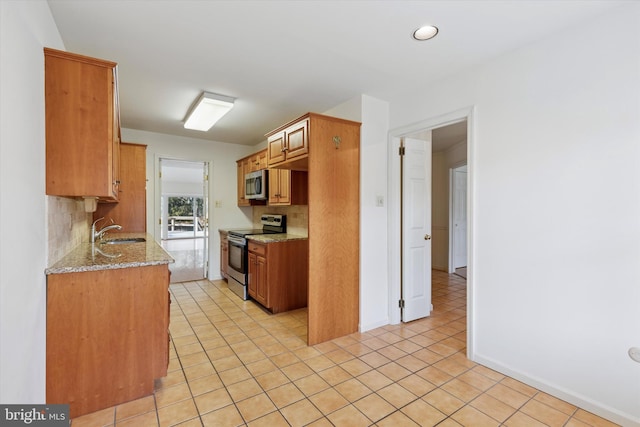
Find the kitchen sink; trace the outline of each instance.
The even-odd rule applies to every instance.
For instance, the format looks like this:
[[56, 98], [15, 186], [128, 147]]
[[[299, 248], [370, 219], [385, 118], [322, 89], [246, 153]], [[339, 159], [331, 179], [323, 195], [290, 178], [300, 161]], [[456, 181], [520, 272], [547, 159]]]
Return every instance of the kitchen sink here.
[[139, 237], [141, 238], [120, 238], [106, 240], [100, 243], [104, 244], [122, 244], [133, 243], [146, 242], [145, 238]]

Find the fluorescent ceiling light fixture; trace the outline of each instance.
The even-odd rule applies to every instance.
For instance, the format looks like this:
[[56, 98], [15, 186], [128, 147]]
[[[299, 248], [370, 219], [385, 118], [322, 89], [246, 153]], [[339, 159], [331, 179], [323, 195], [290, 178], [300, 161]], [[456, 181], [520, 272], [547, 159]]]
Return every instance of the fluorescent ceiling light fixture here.
[[193, 105], [188, 113], [184, 124], [184, 128], [202, 131], [207, 131], [222, 117], [233, 108], [235, 99], [230, 97], [207, 92], [203, 92]]
[[436, 36], [439, 31], [437, 27], [429, 25], [421, 27], [414, 31], [413, 36], [414, 40], [423, 41], [428, 40]]

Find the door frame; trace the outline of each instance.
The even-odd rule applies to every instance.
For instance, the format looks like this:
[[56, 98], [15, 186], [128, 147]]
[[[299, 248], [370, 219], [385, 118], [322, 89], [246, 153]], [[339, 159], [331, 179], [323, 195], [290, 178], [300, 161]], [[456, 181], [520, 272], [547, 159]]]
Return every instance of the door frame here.
[[213, 235], [210, 231], [212, 220], [211, 203], [209, 203], [212, 197], [212, 191], [211, 178], [213, 175], [213, 161], [187, 157], [183, 157], [165, 154], [156, 153], [154, 156], [154, 176], [153, 213], [153, 236], [160, 243], [162, 239], [162, 205], [161, 207], [162, 197], [161, 159], [197, 163], [204, 163], [208, 179], [203, 189], [204, 203], [204, 207], [207, 217], [207, 226], [204, 238], [205, 249], [204, 258], [204, 276], [206, 280], [210, 278], [212, 261], [211, 259], [213, 239]]
[[389, 161], [388, 178], [388, 231], [389, 286], [388, 290], [389, 304], [389, 324], [399, 324], [401, 320], [399, 304], [400, 296], [401, 264], [401, 235], [400, 222], [401, 218], [400, 182], [400, 161], [399, 150], [401, 138], [409, 135], [459, 122], [466, 119], [467, 123], [467, 157], [468, 177], [467, 200], [468, 217], [467, 234], [467, 258], [468, 262], [467, 275], [467, 356], [471, 359], [475, 351], [474, 340], [473, 308], [475, 276], [474, 272], [475, 258], [474, 236], [475, 164], [474, 105], [442, 115], [426, 119], [422, 121], [390, 130], [388, 136], [388, 157]]
[[[448, 221], [449, 227], [448, 240], [449, 238], [448, 247], [448, 264], [447, 269], [449, 274], [453, 274], [455, 271], [454, 265], [455, 247], [454, 211], [455, 190], [454, 183], [454, 176], [456, 169], [467, 166], [467, 160], [466, 160], [453, 164], [449, 169], [449, 206], [448, 211], [449, 217]], [[468, 226], [469, 219], [467, 216], [467, 228]], [[467, 190], [469, 186], [467, 180]], [[468, 167], [467, 169], [467, 178], [468, 176]]]

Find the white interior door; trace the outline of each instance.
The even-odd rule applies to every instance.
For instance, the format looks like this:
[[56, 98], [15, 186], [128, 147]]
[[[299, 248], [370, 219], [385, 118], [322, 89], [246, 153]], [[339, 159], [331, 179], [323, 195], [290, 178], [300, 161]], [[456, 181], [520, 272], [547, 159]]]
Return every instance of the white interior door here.
[[401, 161], [402, 181], [402, 288], [401, 297], [404, 302], [404, 307], [402, 311], [402, 320], [406, 322], [429, 316], [431, 309], [431, 171], [431, 131], [423, 140], [408, 138], [403, 138], [404, 154]]
[[453, 174], [453, 239], [454, 269], [467, 266], [467, 175], [466, 166], [454, 169]]

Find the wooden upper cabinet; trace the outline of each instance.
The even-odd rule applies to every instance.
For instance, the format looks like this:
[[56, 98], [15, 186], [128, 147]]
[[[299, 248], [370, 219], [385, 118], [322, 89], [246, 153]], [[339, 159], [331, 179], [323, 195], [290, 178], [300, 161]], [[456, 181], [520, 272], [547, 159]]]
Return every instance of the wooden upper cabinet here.
[[248, 172], [253, 172], [255, 171], [267, 169], [267, 149], [261, 151], [250, 156], [248, 160], [249, 168]]
[[118, 201], [120, 128], [117, 83], [117, 63], [52, 49], [44, 48], [45, 62], [46, 152], [46, 194], [51, 195], [71, 197], [97, 197], [102, 200]]
[[248, 159], [246, 158], [237, 161], [237, 206], [242, 207], [251, 206], [250, 199], [245, 198], [245, 191], [246, 193], [244, 177], [248, 170]]
[[281, 205], [308, 205], [308, 173], [305, 171], [295, 171], [284, 169], [269, 169], [269, 194], [268, 205], [274, 206]]
[[[146, 145], [126, 143], [121, 143], [119, 151], [120, 155], [121, 175], [119, 190], [119, 203], [99, 203], [97, 208], [93, 215], [93, 221], [103, 217], [108, 221], [101, 225], [109, 224], [111, 219], [117, 224], [122, 226], [121, 232], [146, 232]], [[119, 231], [113, 229], [113, 234]]]
[[277, 129], [266, 135], [268, 144], [268, 166], [287, 169], [300, 170], [308, 170], [308, 164], [307, 160], [309, 149], [309, 116], [304, 116], [293, 123], [289, 123], [283, 128]]

